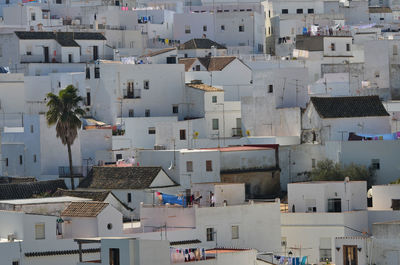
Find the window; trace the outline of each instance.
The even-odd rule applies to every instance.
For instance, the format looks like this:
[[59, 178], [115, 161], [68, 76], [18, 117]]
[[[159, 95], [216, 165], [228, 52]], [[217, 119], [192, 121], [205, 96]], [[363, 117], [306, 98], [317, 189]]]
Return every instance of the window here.
[[212, 119], [212, 129], [215, 130], [219, 130], [219, 120], [217, 119]]
[[62, 4], [62, 0], [56, 0], [56, 4]]
[[180, 130], [180, 140], [186, 140], [186, 130], [182, 129], [184, 130]]
[[144, 89], [148, 90], [149, 88], [149, 80], [145, 80], [144, 79], [143, 84]]
[[189, 25], [185, 25], [185, 34], [190, 34], [191, 32], [190, 26]]
[[331, 43], [330, 47], [331, 49], [331, 51], [335, 51], [335, 43]]
[[111, 230], [113, 226], [112, 227], [112, 223], [108, 223], [107, 225], [107, 229], [110, 230]]
[[36, 20], [36, 16], [35, 13], [31, 13], [31, 20], [34, 21]]
[[116, 154], [116, 159], [117, 161], [122, 159], [122, 154]]
[[12, 265], [19, 265], [19, 261], [14, 261], [13, 260]]
[[393, 55], [398, 55], [398, 46], [397, 45], [393, 45]]
[[155, 127], [149, 127], [148, 130], [148, 134], [156, 134], [156, 131]]
[[371, 165], [372, 169], [377, 170], [381, 169], [380, 168], [380, 160], [378, 159], [372, 159], [371, 161]]
[[19, 162], [21, 166], [23, 163], [23, 157], [21, 154], [19, 157]]
[[129, 117], [134, 117], [134, 109], [129, 109], [128, 114]]
[[134, 98], [134, 82], [132, 81], [127, 81], [126, 93], [125, 97], [128, 98]]
[[221, 31], [225, 31], [225, 25], [221, 25], [220, 29], [221, 27]]
[[272, 11], [268, 10], [268, 15], [269, 19], [271, 16], [271, 12]]
[[239, 32], [244, 32], [245, 28], [244, 30], [244, 25], [239, 25]]
[[189, 172], [193, 172], [193, 162], [191, 161], [187, 161], [186, 164], [186, 171]]
[[200, 65], [196, 65], [195, 70], [196, 71], [200, 71]]
[[32, 125], [30, 125], [30, 132], [33, 133], [34, 131], [34, 126]]
[[212, 96], [212, 103], [217, 103], [217, 96]]
[[134, 41], [130, 41], [130, 48], [134, 48]]
[[9, 164], [8, 162], [8, 158], [5, 158], [5, 163], [7, 168]]
[[282, 14], [288, 14], [288, 9], [282, 9]]
[[232, 239], [239, 239], [239, 226], [235, 225], [231, 227]]
[[11, 1], [7, 0], [5, 2], [5, 4], [9, 4], [10, 2]]
[[37, 223], [39, 224], [35, 224], [35, 238], [36, 240], [40, 240], [45, 239], [45, 224], [43, 223]]
[[120, 250], [117, 248], [110, 248], [109, 251], [109, 265], [120, 265]]
[[298, 14], [303, 14], [303, 9], [297, 9], [296, 12]]
[[400, 199], [392, 199], [392, 204], [391, 208], [394, 210], [400, 210]]
[[207, 241], [214, 241], [214, 228], [208, 228], [207, 227], [206, 232]]
[[203, 27], [203, 32], [206, 32], [207, 30], [207, 26], [205, 24]]
[[312, 168], [315, 168], [316, 166], [316, 159], [312, 158]]
[[377, 71], [375, 73], [375, 78], [380, 78], [380, 73], [381, 72]]
[[36, 163], [37, 161], [37, 157], [35, 153], [33, 156], [33, 162]]
[[129, 204], [132, 200], [132, 197], [130, 192], [128, 193], [127, 194], [127, 201]]
[[150, 117], [150, 109], [146, 109], [145, 112], [145, 117]]
[[382, 17], [379, 19], [382, 21], [385, 19]]
[[207, 160], [206, 163], [206, 171], [210, 172], [211, 170], [212, 172], [212, 161], [211, 160]]
[[86, 97], [87, 95], [86, 100], [86, 105], [89, 106], [91, 105], [91, 93], [89, 92], [87, 92], [87, 93]]
[[2, 57], [2, 46], [0, 44], [0, 57]]
[[308, 14], [314, 14], [314, 9], [312, 8], [310, 9], [308, 9]]
[[287, 245], [287, 237], [281, 237], [281, 246], [284, 247]]
[[273, 85], [269, 85], [268, 88], [268, 93], [273, 93]]
[[332, 199], [328, 199], [328, 212], [341, 212], [341, 199], [339, 198], [334, 198]]
[[330, 262], [332, 261], [332, 257], [331, 242], [331, 238], [327, 237], [325, 238], [320, 238], [320, 246], [319, 244], [320, 252], [320, 261], [323, 262], [329, 261]]
[[94, 70], [94, 74], [96, 79], [100, 78], [100, 71], [99, 67], [95, 67]]
[[177, 105], [173, 105], [172, 110], [173, 113], [175, 114], [179, 113], [179, 106]]
[[68, 62], [71, 63], [72, 63], [72, 54], [68, 54]]
[[351, 47], [349, 43], [347, 43], [346, 46], [346, 51], [351, 51]]
[[88, 66], [86, 69], [86, 79], [90, 79], [90, 69]]

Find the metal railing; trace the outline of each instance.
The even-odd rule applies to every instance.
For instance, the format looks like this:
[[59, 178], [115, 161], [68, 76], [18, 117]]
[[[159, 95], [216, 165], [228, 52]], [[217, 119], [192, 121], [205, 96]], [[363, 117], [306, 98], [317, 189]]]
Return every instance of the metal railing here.
[[242, 134], [242, 129], [240, 128], [232, 128], [232, 137], [240, 137], [244, 136]]
[[125, 100], [127, 97], [128, 99], [141, 98], [141, 89], [135, 89], [128, 91], [125, 89], [124, 92], [124, 96]]
[[[59, 177], [69, 177], [71, 176], [70, 171], [70, 167], [68, 166], [59, 166], [58, 169], [59, 173]], [[72, 169], [72, 176], [75, 177], [82, 177], [83, 175], [83, 167], [81, 166], [73, 166]]]

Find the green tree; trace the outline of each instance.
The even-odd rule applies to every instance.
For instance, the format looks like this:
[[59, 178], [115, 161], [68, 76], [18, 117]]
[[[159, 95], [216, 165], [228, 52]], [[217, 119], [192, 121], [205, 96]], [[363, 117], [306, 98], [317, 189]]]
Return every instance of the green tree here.
[[328, 159], [324, 159], [326, 160], [319, 161], [314, 169], [311, 171], [310, 176], [313, 181], [342, 181], [345, 177], [349, 177], [351, 181], [352, 180], [366, 180], [369, 187], [373, 184], [375, 176], [375, 172], [372, 168], [368, 168], [365, 166], [352, 163], [348, 165], [342, 166], [340, 164]]
[[81, 122], [80, 117], [84, 115], [85, 111], [80, 108], [79, 104], [82, 99], [81, 97], [77, 95], [77, 89], [73, 85], [69, 85], [64, 89], [60, 90], [59, 94], [48, 93], [47, 96], [49, 100], [47, 104], [48, 108], [46, 115], [47, 122], [49, 126], [56, 125], [56, 136], [61, 139], [62, 144], [67, 146], [68, 154], [71, 183], [71, 188], [74, 189], [74, 185], [72, 160], [71, 146], [76, 138], [82, 123]]

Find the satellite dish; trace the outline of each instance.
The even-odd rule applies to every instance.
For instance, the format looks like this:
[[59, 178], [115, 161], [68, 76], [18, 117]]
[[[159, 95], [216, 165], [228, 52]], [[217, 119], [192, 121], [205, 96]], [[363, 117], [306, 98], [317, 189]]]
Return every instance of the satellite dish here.
[[170, 167], [169, 165], [168, 170], [170, 170], [174, 169], [174, 165], [172, 160], [170, 163]]

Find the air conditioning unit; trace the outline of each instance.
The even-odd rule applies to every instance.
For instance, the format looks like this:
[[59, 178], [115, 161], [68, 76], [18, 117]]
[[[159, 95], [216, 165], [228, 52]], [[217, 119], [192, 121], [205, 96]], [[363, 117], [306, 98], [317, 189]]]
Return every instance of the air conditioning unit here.
[[17, 239], [16, 234], [9, 234], [7, 237], [7, 238], [9, 242], [13, 242]]

